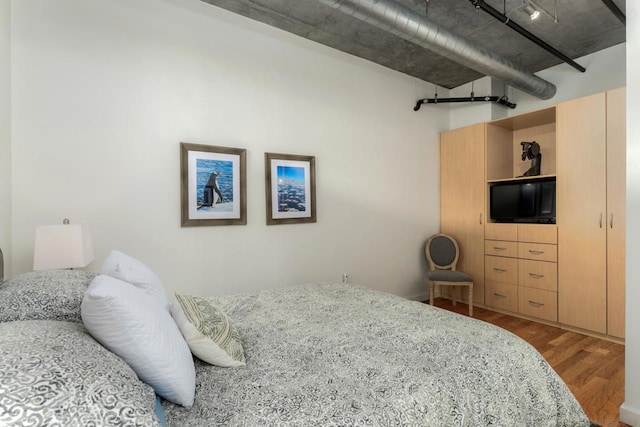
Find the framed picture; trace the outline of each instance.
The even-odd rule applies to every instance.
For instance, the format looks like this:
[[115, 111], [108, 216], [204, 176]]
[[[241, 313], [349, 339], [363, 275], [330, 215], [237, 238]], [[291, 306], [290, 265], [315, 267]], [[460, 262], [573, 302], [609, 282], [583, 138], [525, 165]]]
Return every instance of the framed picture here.
[[309, 156], [293, 155], [270, 153], [265, 153], [266, 198], [267, 210], [266, 220], [268, 225], [316, 222], [315, 161], [315, 157]]
[[186, 143], [181, 143], [181, 226], [242, 225], [246, 224], [246, 150], [242, 149]]

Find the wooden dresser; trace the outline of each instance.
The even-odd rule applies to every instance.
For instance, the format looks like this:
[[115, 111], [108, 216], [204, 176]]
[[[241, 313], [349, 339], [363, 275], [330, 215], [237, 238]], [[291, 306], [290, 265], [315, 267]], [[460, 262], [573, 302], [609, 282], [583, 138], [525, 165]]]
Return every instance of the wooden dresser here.
[[527, 224], [506, 224], [488, 223], [485, 227], [485, 304], [489, 306], [553, 322], [558, 320], [558, 302], [557, 293], [558, 289], [557, 248], [557, 227], [553, 225]]
[[[441, 231], [457, 238], [461, 253], [459, 268], [474, 278], [474, 303], [546, 323], [619, 342], [625, 337], [626, 156], [626, 93], [624, 87], [560, 103], [546, 108], [440, 133], [440, 165]], [[492, 213], [492, 192], [495, 187], [524, 181], [534, 183], [555, 180], [555, 224], [501, 223], [505, 219]], [[521, 157], [526, 141], [537, 141], [542, 158], [539, 176], [525, 176], [532, 164]], [[441, 296], [450, 297], [445, 291]]]

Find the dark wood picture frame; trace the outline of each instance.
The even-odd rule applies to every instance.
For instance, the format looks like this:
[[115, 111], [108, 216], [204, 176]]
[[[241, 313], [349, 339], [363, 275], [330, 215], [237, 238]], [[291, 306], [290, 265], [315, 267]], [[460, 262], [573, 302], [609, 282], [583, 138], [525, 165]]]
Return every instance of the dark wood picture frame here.
[[246, 149], [186, 143], [182, 141], [180, 145], [181, 185], [181, 227], [198, 226], [243, 225], [247, 224], [246, 193]]
[[274, 153], [265, 153], [265, 180], [266, 202], [266, 225], [305, 223], [316, 223], [316, 198], [315, 157], [310, 156]]

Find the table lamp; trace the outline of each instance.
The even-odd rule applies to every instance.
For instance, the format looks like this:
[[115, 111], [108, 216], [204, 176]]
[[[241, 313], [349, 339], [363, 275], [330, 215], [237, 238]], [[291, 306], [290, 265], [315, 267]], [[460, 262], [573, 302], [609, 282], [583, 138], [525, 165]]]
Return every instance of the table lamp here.
[[94, 253], [91, 239], [87, 231], [82, 225], [70, 224], [68, 219], [64, 219], [62, 225], [56, 225], [38, 226], [36, 229], [33, 269], [38, 270], [63, 269], [70, 269], [87, 266], [94, 258]]

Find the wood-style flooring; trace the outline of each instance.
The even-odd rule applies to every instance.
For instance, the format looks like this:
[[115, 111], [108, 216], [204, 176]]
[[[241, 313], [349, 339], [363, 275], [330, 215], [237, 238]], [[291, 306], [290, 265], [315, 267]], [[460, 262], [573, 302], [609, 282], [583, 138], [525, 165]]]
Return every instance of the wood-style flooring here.
[[[474, 307], [474, 318], [488, 322], [508, 330], [527, 341], [539, 351], [567, 384], [591, 420], [605, 427], [617, 427], [628, 426], [619, 421], [619, 408], [624, 400], [624, 346], [622, 345], [507, 315], [480, 308]], [[449, 299], [437, 298], [433, 305], [468, 316], [468, 304], [458, 302], [455, 307]]]

